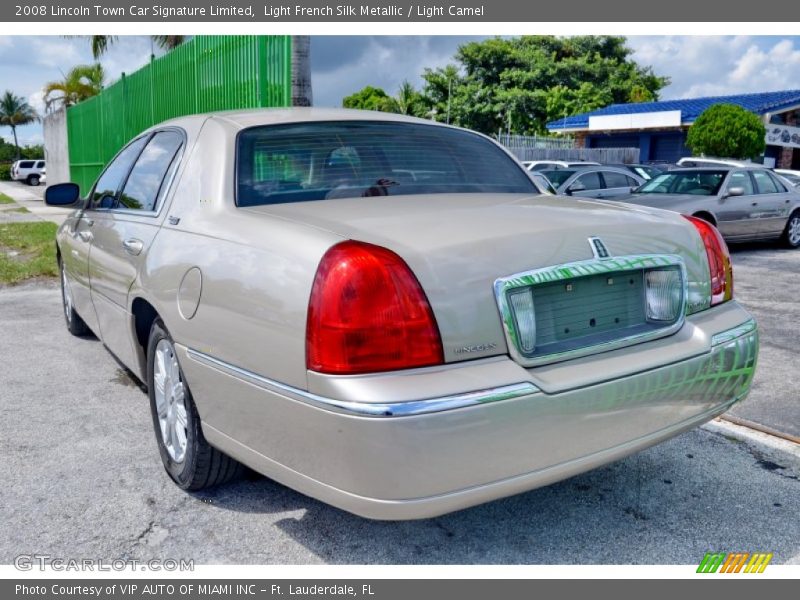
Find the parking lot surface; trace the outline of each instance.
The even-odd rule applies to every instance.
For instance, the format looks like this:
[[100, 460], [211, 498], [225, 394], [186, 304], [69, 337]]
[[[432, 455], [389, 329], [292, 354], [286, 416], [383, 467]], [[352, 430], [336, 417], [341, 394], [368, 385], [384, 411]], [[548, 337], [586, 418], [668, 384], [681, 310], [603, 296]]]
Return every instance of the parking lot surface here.
[[729, 414], [760, 424], [800, 439], [800, 359], [798, 353], [800, 347], [800, 250], [788, 250], [771, 243], [730, 245], [734, 268], [735, 296], [756, 318], [761, 332], [759, 364], [750, 397], [732, 409]]
[[[422, 563], [566, 564], [571, 563], [697, 564], [707, 550], [774, 552], [773, 562], [800, 564], [800, 452], [790, 444], [780, 447], [720, 431], [698, 429], [614, 464], [542, 489], [435, 519], [393, 523], [367, 521], [322, 504], [257, 475], [202, 493], [188, 494], [176, 488], [162, 469], [153, 435], [147, 397], [95, 338], [71, 338], [64, 326], [57, 283], [35, 283], [0, 290], [0, 345], [3, 361], [0, 371], [0, 514], [4, 534], [0, 540], [0, 563], [11, 563], [19, 553], [41, 553], [62, 558], [193, 558], [197, 564]], [[800, 310], [777, 299], [775, 287], [761, 291], [742, 274], [738, 289], [766, 318], [756, 402], [768, 403], [774, 379], [792, 367], [780, 336], [771, 341], [772, 329], [786, 328], [781, 320]], [[759, 257], [758, 250], [742, 250], [734, 259], [747, 270]]]

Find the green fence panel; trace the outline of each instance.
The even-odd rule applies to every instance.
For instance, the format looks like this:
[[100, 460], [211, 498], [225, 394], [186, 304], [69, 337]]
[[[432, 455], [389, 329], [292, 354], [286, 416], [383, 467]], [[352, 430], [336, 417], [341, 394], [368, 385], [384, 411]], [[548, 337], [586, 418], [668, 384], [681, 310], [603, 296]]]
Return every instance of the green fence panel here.
[[83, 192], [88, 190], [104, 166], [126, 142], [148, 127], [175, 117], [205, 112], [260, 107], [286, 107], [291, 105], [291, 36], [224, 36], [197, 36], [133, 73], [123, 76], [96, 96], [67, 109], [67, 129], [71, 180], [80, 185]]

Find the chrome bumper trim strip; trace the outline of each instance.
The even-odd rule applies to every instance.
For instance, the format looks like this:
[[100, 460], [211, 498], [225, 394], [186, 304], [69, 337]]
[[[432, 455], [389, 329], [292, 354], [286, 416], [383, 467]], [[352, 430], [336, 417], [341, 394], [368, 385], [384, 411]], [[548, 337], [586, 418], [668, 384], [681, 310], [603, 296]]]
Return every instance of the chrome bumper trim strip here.
[[712, 336], [711, 343], [712, 347], [724, 344], [753, 331], [757, 329], [757, 322], [753, 319], [749, 319], [749, 320], [735, 327], [718, 333]]
[[540, 389], [527, 381], [494, 388], [419, 400], [385, 403], [375, 403], [344, 401], [317, 395], [309, 392], [259, 375], [220, 360], [209, 355], [187, 347], [187, 354], [189, 358], [199, 363], [216, 369], [251, 384], [272, 392], [282, 393], [291, 398], [325, 410], [361, 417], [402, 417], [422, 415], [474, 406], [522, 397], [541, 393]]

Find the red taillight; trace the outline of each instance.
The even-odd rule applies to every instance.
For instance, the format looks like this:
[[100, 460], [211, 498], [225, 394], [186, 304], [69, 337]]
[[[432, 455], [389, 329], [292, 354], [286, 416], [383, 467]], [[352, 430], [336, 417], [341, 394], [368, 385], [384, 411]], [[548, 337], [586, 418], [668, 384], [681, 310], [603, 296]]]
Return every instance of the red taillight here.
[[705, 246], [711, 277], [711, 306], [730, 300], [733, 296], [733, 274], [732, 265], [727, 245], [716, 227], [704, 220], [693, 216], [685, 216], [696, 228], [700, 234]]
[[443, 363], [442, 344], [433, 313], [419, 282], [406, 264], [398, 255], [382, 247], [355, 241], [345, 241], [329, 249], [321, 260], [312, 288], [307, 318], [306, 349], [307, 368], [314, 371], [333, 374], [356, 374], [434, 365]]

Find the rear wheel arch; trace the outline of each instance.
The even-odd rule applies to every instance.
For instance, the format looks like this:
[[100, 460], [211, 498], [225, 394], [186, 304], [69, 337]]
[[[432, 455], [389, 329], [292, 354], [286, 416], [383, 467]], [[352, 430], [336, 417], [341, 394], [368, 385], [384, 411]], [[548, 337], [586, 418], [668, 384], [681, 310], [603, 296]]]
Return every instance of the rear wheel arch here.
[[142, 375], [141, 379], [144, 381], [146, 377], [147, 367], [147, 354], [150, 332], [153, 324], [156, 320], [161, 318], [159, 314], [153, 305], [145, 299], [141, 297], [136, 297], [133, 301], [131, 307], [131, 312], [133, 320], [133, 332], [137, 346], [137, 356], [139, 364], [139, 370]]
[[717, 221], [713, 214], [706, 211], [697, 211], [692, 216], [696, 217], [705, 221], [717, 227]]

